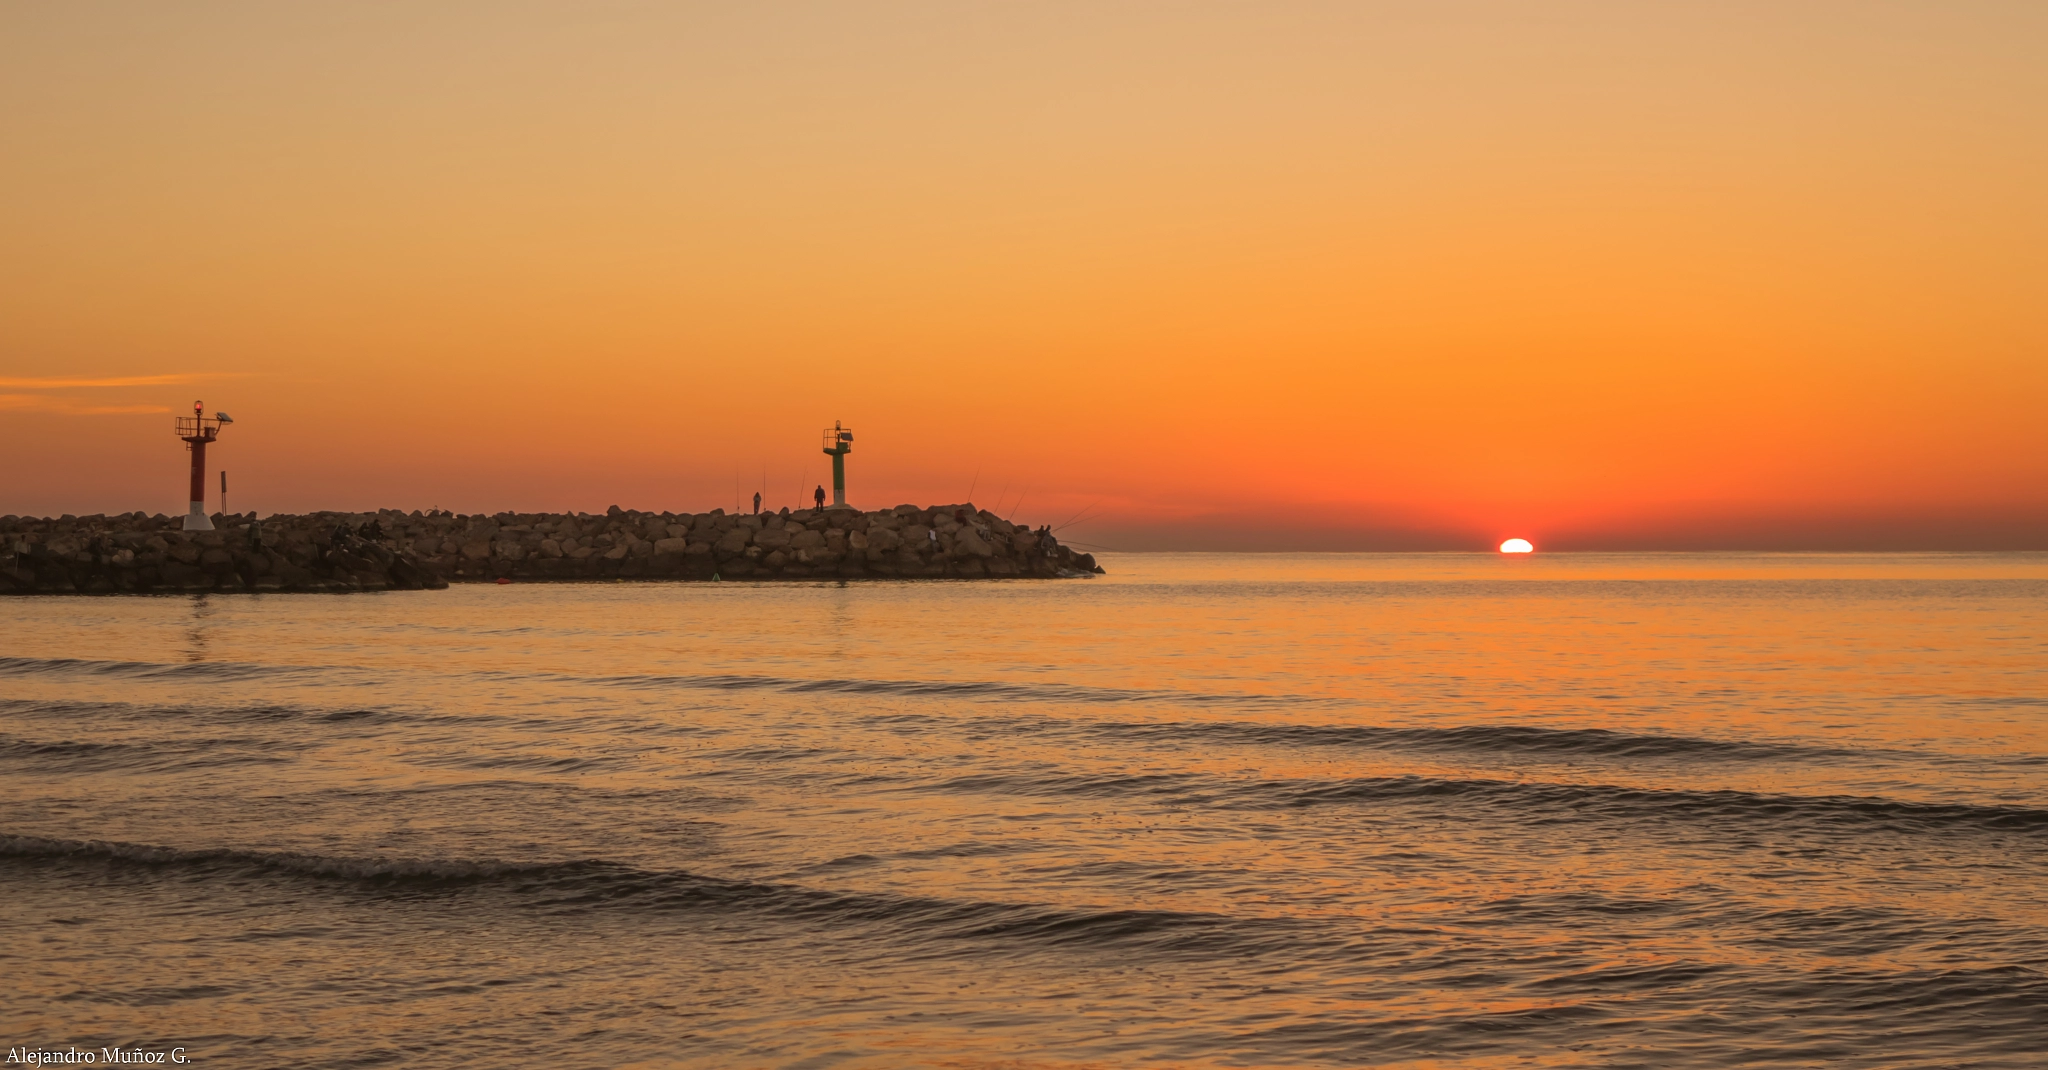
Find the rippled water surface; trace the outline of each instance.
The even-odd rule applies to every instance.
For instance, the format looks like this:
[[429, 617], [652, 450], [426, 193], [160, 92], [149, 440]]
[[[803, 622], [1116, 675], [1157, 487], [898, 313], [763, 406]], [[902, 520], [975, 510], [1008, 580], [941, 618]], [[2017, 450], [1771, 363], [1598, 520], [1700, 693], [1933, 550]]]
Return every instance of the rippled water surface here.
[[205, 1067], [543, 1065], [558, 1067], [1603, 1066], [2041, 1067], [2048, 1059], [2048, 556], [1121, 556], [1093, 581], [520, 585], [361, 595], [15, 599], [0, 603], [0, 1021], [11, 1045], [184, 1047]]

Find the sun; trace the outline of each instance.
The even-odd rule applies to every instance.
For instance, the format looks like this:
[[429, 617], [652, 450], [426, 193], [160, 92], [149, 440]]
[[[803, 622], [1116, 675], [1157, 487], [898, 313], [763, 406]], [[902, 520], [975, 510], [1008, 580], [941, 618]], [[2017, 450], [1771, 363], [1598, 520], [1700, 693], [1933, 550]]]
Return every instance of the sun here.
[[1499, 545], [1499, 552], [1506, 554], [1524, 554], [1533, 552], [1533, 544], [1528, 540], [1521, 538], [1509, 538]]

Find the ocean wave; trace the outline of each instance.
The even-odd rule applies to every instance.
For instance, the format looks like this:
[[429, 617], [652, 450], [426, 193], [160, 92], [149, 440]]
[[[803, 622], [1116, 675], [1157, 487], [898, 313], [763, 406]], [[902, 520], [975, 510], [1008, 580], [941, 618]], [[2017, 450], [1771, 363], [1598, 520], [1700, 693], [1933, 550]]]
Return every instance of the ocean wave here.
[[555, 754], [520, 755], [508, 754], [435, 753], [409, 755], [406, 761], [421, 766], [490, 771], [525, 771], [550, 774], [571, 774], [618, 770], [634, 764], [635, 757], [619, 755], [571, 756]]
[[84, 773], [110, 771], [164, 771], [237, 765], [289, 763], [310, 745], [303, 742], [243, 739], [177, 739], [140, 742], [75, 740], [45, 741], [0, 734], [0, 762], [16, 763], [39, 773]]
[[271, 702], [223, 703], [142, 701], [138, 702], [93, 700], [0, 698], [0, 714], [68, 724], [92, 724], [149, 730], [159, 729], [169, 720], [186, 727], [203, 725], [261, 730], [302, 720], [344, 729], [375, 728], [392, 725], [448, 726], [503, 722], [505, 717], [359, 706], [328, 706]]
[[0, 655], [0, 676], [72, 675], [109, 676], [143, 679], [171, 679], [186, 678], [219, 681], [292, 677], [354, 670], [348, 667], [275, 666], [213, 661], [173, 663], [98, 660], [70, 658], [36, 658]]
[[1050, 685], [978, 681], [935, 681], [826, 678], [813, 679], [726, 674], [686, 675], [642, 674], [600, 677], [571, 677], [543, 674], [555, 679], [637, 689], [689, 689], [731, 691], [769, 691], [793, 694], [841, 694], [963, 699], [973, 701], [1016, 701], [1106, 705], [1165, 703], [1199, 706], [1268, 707], [1298, 707], [1342, 705], [1338, 700], [1323, 697], [1245, 693], [1224, 694], [1162, 690], [1126, 689], [1064, 684]]
[[68, 741], [45, 742], [0, 735], [0, 760], [37, 761], [66, 761], [76, 759], [92, 760], [132, 753], [136, 749], [128, 744], [85, 741]]
[[2024, 806], [1926, 802], [1843, 795], [1808, 796], [1735, 790], [1660, 789], [1607, 785], [1405, 776], [1283, 786], [1268, 794], [1255, 789], [1237, 796], [1244, 805], [1287, 807], [1323, 804], [1415, 800], [1451, 800], [1494, 804], [1540, 819], [1564, 817], [1631, 820], [1651, 816], [1680, 820], [1723, 821], [1739, 824], [1769, 823], [1804, 828], [1851, 827], [1909, 833], [1933, 833], [1961, 829], [2030, 833], [2048, 832], [2048, 809]]
[[[1411, 1060], [1508, 1062], [1540, 1046], [1581, 1053], [1582, 1065], [1748, 1066], [1789, 1051], [1808, 1065], [2021, 1067], [2036, 1065], [2048, 1032], [2048, 978], [2024, 968], [1967, 966], [1937, 970], [1817, 969], [1797, 980], [1731, 963], [1609, 964], [1524, 982], [1515, 989], [1522, 997], [1505, 1008], [1480, 1002], [1439, 1013], [1315, 1016], [1194, 1039], [1205, 1051], [1227, 1046], [1275, 1054], [1292, 1063], [1372, 1065]], [[1682, 1046], [1644, 1045], [1635, 1029], [1645, 1022], [1682, 1022], [1668, 1037], [1682, 1038]], [[1602, 1029], [1631, 1042], [1602, 1043]], [[1919, 1057], [1931, 1048], [1942, 1053], [1940, 1058]], [[1897, 1058], [1899, 1047], [1915, 1054]]]
[[887, 928], [917, 942], [992, 941], [1042, 948], [1142, 943], [1149, 952], [1253, 953], [1308, 924], [1294, 919], [1253, 918], [1160, 909], [1074, 907], [831, 890], [786, 883], [713, 877], [684, 871], [655, 871], [599, 860], [520, 863], [490, 860], [368, 858], [229, 848], [190, 849], [121, 842], [0, 834], [0, 858], [174, 869], [192, 877], [240, 877], [255, 873], [337, 882], [363, 890], [486, 890], [516, 897], [531, 909], [555, 915], [608, 911], [744, 914], [777, 918], [839, 931], [850, 925]]
[[1891, 956], [1894, 961], [1913, 952], [1923, 961], [1968, 947], [1980, 954], [1990, 948], [2015, 961], [2043, 961], [2048, 955], [2048, 937], [2034, 928], [1988, 917], [1909, 910], [1887, 903], [1839, 902], [1808, 906], [1782, 906], [1748, 897], [1719, 885], [1701, 884], [1649, 893], [1606, 893], [1585, 889], [1512, 894], [1475, 905], [1458, 920], [1461, 927], [1505, 931], [1537, 931], [1611, 934], [1620, 928], [1637, 927], [1663, 933], [1693, 931], [1716, 943], [1754, 948], [1786, 949], [1842, 957]]
[[2048, 834], [2048, 808], [2013, 805], [1926, 802], [1848, 795], [1807, 796], [1734, 790], [1664, 789], [1593, 783], [1570, 783], [1413, 775], [1335, 779], [1242, 779], [1191, 773], [984, 773], [904, 785], [900, 790], [1153, 800], [1169, 805], [1205, 805], [1228, 809], [1283, 809], [1331, 805], [1400, 805], [1452, 812], [1483, 807], [1489, 820], [1550, 824], [1567, 821], [1637, 822], [1651, 819], [1788, 827], [1798, 830], [1857, 830], [1931, 834], [1955, 830]]
[[84, 722], [99, 720], [115, 724], [157, 726], [173, 713], [183, 725], [262, 726], [301, 721], [331, 728], [337, 737], [352, 737], [381, 728], [467, 728], [479, 726], [518, 729], [555, 735], [607, 732], [636, 736], [698, 736], [706, 733], [702, 727], [690, 724], [660, 724], [630, 717], [568, 716], [551, 717], [380, 706], [289, 704], [272, 702], [234, 703], [84, 701], [64, 699], [0, 699], [0, 713], [32, 716], [38, 719]]
[[[1126, 689], [1067, 684], [1049, 685], [982, 681], [826, 679], [733, 674], [637, 674], [589, 677], [565, 673], [483, 670], [463, 675], [495, 680], [538, 681], [650, 690], [766, 691], [799, 694], [885, 695], [991, 701], [1025, 701], [1094, 704], [1173, 703], [1197, 706], [1301, 707], [1343, 704], [1335, 699], [1299, 695], [1219, 694], [1165, 690]], [[286, 678], [333, 674], [364, 675], [372, 671], [358, 666], [263, 665], [233, 662], [192, 662], [176, 663], [0, 656], [0, 676], [30, 676], [48, 674], [113, 676], [142, 679], [181, 678], [228, 680]]]
[[0, 834], [0, 858], [81, 860], [206, 872], [269, 872], [371, 883], [420, 882], [473, 883], [505, 878], [573, 872], [596, 863], [515, 863], [496, 861], [366, 858], [228, 848], [189, 849], [114, 841], [57, 839], [28, 835]]
[[1802, 760], [1859, 756], [1865, 752], [1844, 748], [1822, 747], [1787, 742], [1727, 740], [1685, 736], [1627, 733], [1604, 729], [1564, 729], [1504, 724], [1445, 727], [1363, 727], [1312, 725], [1230, 725], [1224, 734], [1239, 734], [1245, 741], [1262, 744], [1345, 745], [1378, 748], [1440, 749], [1504, 753], [1639, 759], [1671, 758], [1733, 761]]
[[1825, 746], [1777, 740], [1732, 740], [1594, 729], [1554, 728], [1513, 724], [1401, 727], [1362, 725], [1299, 724], [1234, 721], [1113, 721], [1015, 717], [962, 719], [914, 713], [890, 713], [866, 718], [867, 723], [923, 729], [945, 727], [1183, 745], [1219, 743], [1226, 745], [1336, 747], [1394, 750], [1441, 750], [1564, 757], [1707, 760], [1735, 762], [1867, 760], [1872, 757], [1921, 758], [1913, 752]]

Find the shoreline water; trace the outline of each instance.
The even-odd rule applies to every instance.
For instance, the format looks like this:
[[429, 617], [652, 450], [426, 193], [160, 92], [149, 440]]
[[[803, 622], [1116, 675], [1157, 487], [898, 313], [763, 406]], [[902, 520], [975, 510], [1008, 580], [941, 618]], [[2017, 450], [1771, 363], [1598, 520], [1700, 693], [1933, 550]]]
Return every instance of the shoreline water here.
[[421, 1066], [466, 1066], [514, 1052], [571, 1065], [943, 1067], [1012, 1065], [1359, 1066], [1406, 1058], [1501, 1066], [1557, 1061], [1695, 1069], [1826, 1054], [1843, 1068], [2032, 1067], [2048, 1033], [2043, 881], [2048, 874], [2048, 584], [2043, 555], [1613, 556], [1103, 554], [1107, 576], [1081, 584], [761, 582], [465, 584], [422, 598], [16, 598], [0, 657], [0, 883], [17, 1033], [25, 1042], [183, 1045], [208, 1068], [360, 1065], [410, 1051]]

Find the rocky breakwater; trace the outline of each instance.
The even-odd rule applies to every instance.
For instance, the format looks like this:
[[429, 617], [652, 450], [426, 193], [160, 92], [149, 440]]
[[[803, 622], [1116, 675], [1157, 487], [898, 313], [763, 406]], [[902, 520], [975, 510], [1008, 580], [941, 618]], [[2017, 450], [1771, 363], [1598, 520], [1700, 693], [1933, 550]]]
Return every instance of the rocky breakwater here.
[[0, 594], [247, 591], [339, 591], [446, 588], [447, 580], [381, 529], [381, 516], [324, 513], [299, 516], [214, 515], [215, 531], [182, 531], [182, 518], [138, 513], [49, 518], [0, 517]]
[[656, 578], [698, 579], [955, 577], [963, 578], [1080, 576], [1102, 572], [1091, 555], [1061, 545], [1049, 530], [1020, 526], [967, 504], [935, 507], [902, 506], [880, 511], [833, 509], [754, 514], [637, 512], [614, 508], [606, 514], [505, 514], [467, 517], [440, 515], [423, 519], [441, 533], [439, 547], [416, 537], [409, 544], [421, 559], [454, 581]]
[[241, 591], [339, 591], [442, 588], [449, 582], [522, 580], [959, 577], [964, 578], [1078, 576], [1102, 572], [1091, 556], [1061, 545], [1048, 530], [1018, 526], [970, 505], [930, 507], [901, 506], [884, 511], [810, 510], [754, 515], [638, 512], [614, 508], [604, 515], [581, 514], [325, 513], [268, 516], [215, 514], [215, 532], [182, 532], [180, 518], [134, 514], [55, 518], [0, 517], [0, 594]]

